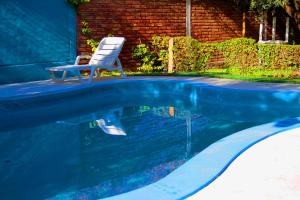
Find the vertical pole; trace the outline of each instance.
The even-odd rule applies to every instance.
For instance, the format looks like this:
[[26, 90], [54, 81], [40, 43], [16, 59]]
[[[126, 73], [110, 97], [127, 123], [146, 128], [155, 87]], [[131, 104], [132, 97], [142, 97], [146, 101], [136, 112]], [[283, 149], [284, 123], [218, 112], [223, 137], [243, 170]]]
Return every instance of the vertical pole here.
[[288, 17], [286, 17], [286, 29], [285, 38], [285, 42], [288, 43], [289, 41], [289, 26], [290, 18]]
[[263, 16], [261, 13], [260, 19], [259, 34], [259, 42], [262, 42], [263, 38]]
[[272, 14], [273, 19], [272, 20], [272, 41], [274, 42], [276, 38], [276, 20], [275, 11], [273, 11]]
[[242, 37], [245, 37], [246, 31], [246, 13], [247, 12], [243, 11], [243, 15], [242, 28]]
[[268, 30], [267, 32], [268, 24], [267, 18], [268, 14], [267, 16], [267, 11], [262, 12], [264, 13], [263, 16], [263, 20], [264, 26], [263, 24], [264, 28], [264, 32], [263, 30], [264, 38], [264, 40], [267, 41], [268, 40], [267, 37]]
[[173, 53], [174, 39], [175, 38], [171, 38], [169, 41], [169, 46], [168, 50], [169, 54], [168, 52], [169, 57], [168, 62], [168, 73], [172, 73], [174, 68], [174, 60], [173, 56], [174, 57]]
[[186, 0], [186, 36], [191, 36], [191, 0]]

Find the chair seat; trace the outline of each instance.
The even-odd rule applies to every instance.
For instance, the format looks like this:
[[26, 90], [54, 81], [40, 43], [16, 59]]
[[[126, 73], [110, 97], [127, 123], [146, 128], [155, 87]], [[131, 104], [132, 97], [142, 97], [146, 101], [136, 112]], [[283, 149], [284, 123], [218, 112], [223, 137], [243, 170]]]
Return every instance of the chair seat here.
[[49, 68], [46, 68], [46, 70], [51, 71], [67, 71], [77, 69], [81, 70], [88, 69], [93, 67], [97, 67], [98, 66], [82, 65], [66, 65], [62, 66], [58, 66]]

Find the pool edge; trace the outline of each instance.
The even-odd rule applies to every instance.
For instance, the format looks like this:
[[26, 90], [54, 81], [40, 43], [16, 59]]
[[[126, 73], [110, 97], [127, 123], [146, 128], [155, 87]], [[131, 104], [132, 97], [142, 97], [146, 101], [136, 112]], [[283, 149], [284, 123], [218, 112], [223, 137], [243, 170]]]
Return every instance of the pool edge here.
[[[258, 143], [278, 134], [300, 127], [300, 124], [296, 124], [286, 127], [276, 127], [277, 122], [274, 122], [265, 124], [240, 131], [224, 138], [214, 143], [198, 154], [190, 160], [180, 167], [164, 178], [156, 182], [142, 188], [118, 195], [106, 198], [104, 198], [105, 200], [142, 199], [146, 200], [159, 199], [169, 200], [180, 199], [185, 199], [198, 193], [212, 183], [225, 172], [228, 167], [240, 156], [249, 149], [253, 147]], [[220, 151], [228, 153], [226, 154], [219, 154]], [[212, 169], [210, 166], [216, 166]], [[300, 117], [296, 119], [300, 121]]]

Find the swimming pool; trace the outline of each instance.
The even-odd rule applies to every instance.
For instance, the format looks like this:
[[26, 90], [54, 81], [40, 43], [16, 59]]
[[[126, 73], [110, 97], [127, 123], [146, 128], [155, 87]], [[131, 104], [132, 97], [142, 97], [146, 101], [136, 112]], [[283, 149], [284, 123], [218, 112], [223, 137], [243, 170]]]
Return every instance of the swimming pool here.
[[0, 194], [7, 199], [96, 199], [109, 197], [135, 190], [159, 181], [194, 157], [212, 144], [239, 131], [255, 126], [274, 121], [282, 121], [299, 116], [300, 97], [298, 92], [267, 91], [243, 90], [215, 87], [204, 84], [187, 81], [167, 81], [136, 80], [132, 81], [110, 81], [89, 87], [57, 93], [47, 93], [40, 95], [32, 95], [15, 99], [0, 99], [0, 149], [0, 176]]

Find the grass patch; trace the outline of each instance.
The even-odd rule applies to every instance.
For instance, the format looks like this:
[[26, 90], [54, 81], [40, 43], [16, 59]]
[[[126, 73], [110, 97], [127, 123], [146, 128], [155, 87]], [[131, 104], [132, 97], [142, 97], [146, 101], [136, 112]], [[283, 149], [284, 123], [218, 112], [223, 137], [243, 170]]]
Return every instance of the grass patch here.
[[238, 69], [234, 68], [228, 69], [210, 69], [205, 71], [199, 72], [185, 72], [167, 73], [151, 72], [153, 73], [130, 72], [125, 73], [129, 76], [179, 76], [196, 77], [200, 77], [221, 78], [228, 79], [241, 80], [253, 82], [264, 82], [285, 83], [291, 83], [300, 84], [300, 79], [298, 76], [294, 77], [293, 76], [294, 71], [292, 69], [284, 70], [276, 69], [278, 70], [267, 70], [259, 68], [255, 69], [252, 69], [248, 71], [242, 71]]
[[[125, 72], [129, 76], [175, 76], [198, 77], [202, 77], [219, 78], [239, 80], [254, 82], [262, 82], [285, 83], [289, 83], [300, 84], [300, 77], [294, 75], [296, 70], [290, 69], [271, 69], [255, 68], [251, 68], [251, 70], [242, 70], [239, 68], [229, 68], [227, 69], [209, 69], [205, 71], [183, 72], [170, 73], [162, 72], [147, 72], [149, 73], [141, 72]], [[120, 76], [120, 72], [110, 72], [103, 71], [100, 75], [104, 77], [111, 76]]]

